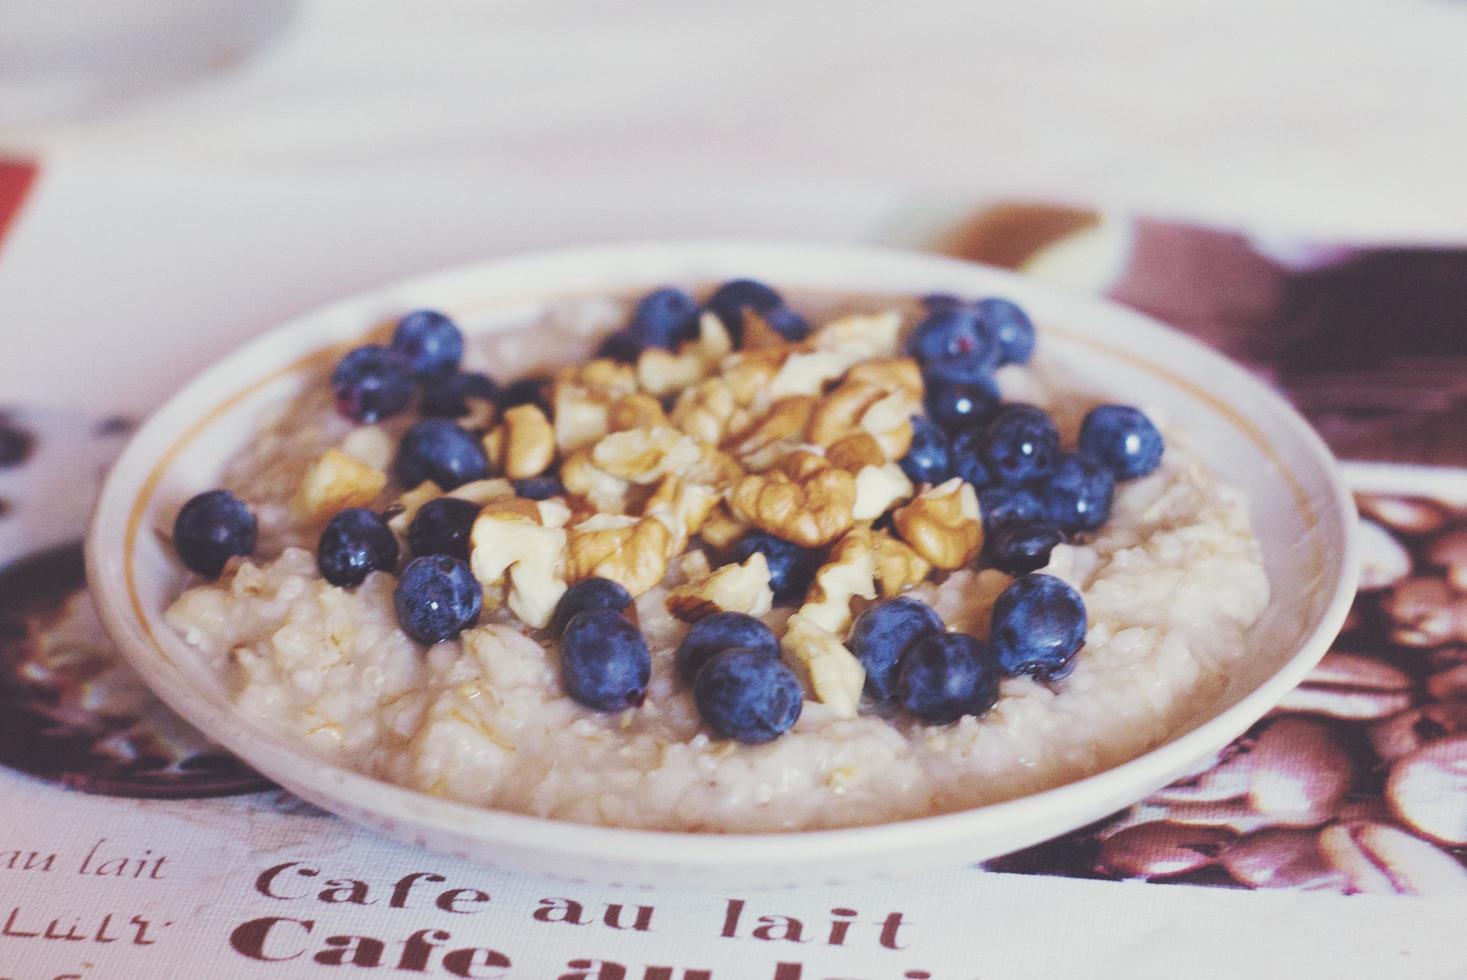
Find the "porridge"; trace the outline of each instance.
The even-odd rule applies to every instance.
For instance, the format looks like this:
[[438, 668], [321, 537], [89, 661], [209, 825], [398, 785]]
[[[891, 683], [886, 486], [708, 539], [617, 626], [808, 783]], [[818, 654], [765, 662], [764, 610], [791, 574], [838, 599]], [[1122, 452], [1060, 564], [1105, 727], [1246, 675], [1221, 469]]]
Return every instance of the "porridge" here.
[[185, 503], [171, 532], [180, 559], [200, 577], [169, 608], [168, 622], [218, 670], [241, 710], [335, 763], [433, 795], [503, 810], [619, 827], [716, 832], [765, 832], [873, 824], [1007, 800], [1095, 773], [1156, 747], [1220, 690], [1269, 594], [1243, 498], [1196, 461], [1182, 432], [1161, 432], [1138, 409], [1106, 403], [1035, 347], [1029, 318], [1005, 300], [800, 296], [797, 310], [769, 288], [743, 279], [720, 287], [702, 302], [673, 287], [640, 298], [557, 301], [520, 328], [465, 339], [446, 316], [411, 312], [381, 342], [351, 350], [269, 421], [213, 489]]

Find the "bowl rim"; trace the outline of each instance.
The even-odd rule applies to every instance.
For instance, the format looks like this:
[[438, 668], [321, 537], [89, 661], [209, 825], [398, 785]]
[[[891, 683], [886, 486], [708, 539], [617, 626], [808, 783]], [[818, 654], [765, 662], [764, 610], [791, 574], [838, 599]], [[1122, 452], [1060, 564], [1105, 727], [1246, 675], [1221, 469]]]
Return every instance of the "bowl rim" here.
[[[1335, 459], [1320, 437], [1282, 396], [1223, 355], [1154, 319], [1101, 297], [1069, 293], [999, 268], [895, 248], [724, 239], [636, 242], [537, 250], [476, 261], [370, 288], [287, 319], [226, 354], [171, 395], [137, 430], [104, 482], [86, 539], [87, 576], [104, 623], [132, 665], [167, 704], [197, 728], [273, 780], [315, 800], [323, 793], [348, 814], [386, 814], [487, 842], [595, 859], [619, 854], [659, 864], [711, 868], [829, 860], [858, 851], [864, 859], [909, 850], [919, 838], [924, 849], [973, 837], [982, 827], [1011, 829], [1032, 821], [1037, 808], [1066, 813], [1098, 798], [1120, 800], [1143, 782], [1161, 786], [1253, 725], [1312, 669], [1338, 634], [1355, 594], [1359, 565], [1354, 502]], [[636, 262], [638, 256], [665, 255], [729, 266], [733, 255], [750, 257], [746, 265], [776, 265], [780, 256], [829, 261], [877, 262], [911, 270], [910, 279], [945, 271], [956, 277], [982, 275], [985, 290], [1046, 294], [1048, 300], [1128, 319], [1144, 332], [1154, 331], [1202, 359], [1208, 371], [1248, 390], [1256, 406], [1285, 425], [1329, 489], [1328, 498], [1314, 497], [1318, 531], [1331, 522], [1338, 528], [1339, 563], [1321, 562], [1328, 600], [1279, 669], [1230, 706], [1134, 758], [1060, 786], [978, 807], [876, 824], [826, 829], [747, 833], [652, 830], [589, 824], [511, 812], [435, 797], [346, 768], [295, 746], [210, 692], [196, 689], [169, 659], [164, 644], [190, 650], [177, 635], [155, 636], [145, 620], [140, 600], [110, 571], [121, 566], [132, 586], [128, 544], [138, 531], [131, 517], [142, 513], [162, 473], [201, 426], [190, 407], [207, 393], [220, 414], [235, 401], [340, 345], [324, 337], [312, 353], [282, 366], [271, 356], [265, 376], [239, 387], [239, 365], [260, 360], [275, 347], [322, 333], [322, 325], [377, 298], [400, 293], [421, 294], [475, 276], [510, 274], [517, 265]], [[222, 400], [214, 393], [222, 381], [236, 394]], [[160, 440], [171, 447], [161, 455], [151, 451]], [[1282, 473], [1297, 487], [1292, 469]]]

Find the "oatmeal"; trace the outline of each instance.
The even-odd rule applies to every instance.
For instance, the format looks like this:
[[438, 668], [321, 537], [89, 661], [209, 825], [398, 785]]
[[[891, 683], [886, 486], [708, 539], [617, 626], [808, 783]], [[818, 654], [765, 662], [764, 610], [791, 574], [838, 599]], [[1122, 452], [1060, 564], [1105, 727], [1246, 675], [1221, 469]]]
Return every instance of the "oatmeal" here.
[[[813, 297], [796, 312], [769, 288], [745, 281], [726, 285], [700, 304], [679, 289], [658, 290], [631, 307], [608, 299], [557, 304], [525, 330], [463, 341], [450, 320], [421, 312], [405, 317], [390, 345], [358, 348], [271, 421], [225, 473], [222, 490], [190, 500], [173, 532], [184, 564], [213, 581], [187, 588], [168, 612], [169, 623], [222, 673], [240, 709], [334, 762], [424, 792], [491, 808], [611, 826], [718, 832], [780, 831], [871, 824], [999, 802], [1096, 773], [1160, 745], [1220, 690], [1269, 594], [1244, 500], [1199, 463], [1182, 432], [1161, 433], [1135, 408], [1103, 404], [1034, 347], [1032, 327], [1012, 303], [929, 297], [925, 306]], [[558, 367], [532, 360], [546, 349], [559, 355]], [[506, 388], [490, 379], [530, 373]]]

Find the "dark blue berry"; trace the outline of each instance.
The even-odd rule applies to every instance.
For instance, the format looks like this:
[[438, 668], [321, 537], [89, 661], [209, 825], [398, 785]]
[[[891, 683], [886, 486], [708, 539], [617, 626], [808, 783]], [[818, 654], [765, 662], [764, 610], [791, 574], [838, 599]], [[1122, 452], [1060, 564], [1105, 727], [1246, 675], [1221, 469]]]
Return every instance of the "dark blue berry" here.
[[415, 391], [415, 385], [406, 359], [396, 352], [378, 344], [355, 348], [342, 357], [334, 370], [330, 381], [337, 410], [343, 415], [357, 422], [374, 423], [397, 413], [409, 403]]
[[646, 346], [636, 336], [627, 329], [623, 329], [608, 335], [598, 347], [597, 357], [613, 359], [625, 363], [635, 363]]
[[1000, 570], [1010, 574], [1019, 575], [1034, 571], [1048, 564], [1053, 548], [1064, 541], [1063, 534], [1059, 527], [1047, 521], [1010, 521], [999, 525], [994, 532], [986, 537], [985, 546], [992, 564]]
[[992, 535], [999, 528], [1010, 523], [1033, 523], [1044, 519], [1044, 508], [1038, 497], [1028, 490], [1018, 487], [1000, 485], [980, 489], [977, 494], [985, 535]]
[[1091, 410], [1084, 418], [1079, 435], [1079, 450], [1092, 456], [1110, 469], [1117, 479], [1125, 480], [1147, 475], [1158, 467], [1164, 452], [1163, 437], [1146, 415], [1133, 407], [1122, 405], [1102, 405]]
[[997, 386], [987, 377], [975, 383], [950, 380], [942, 376], [929, 374], [925, 379], [925, 405], [928, 416], [945, 428], [955, 431], [976, 426], [987, 421], [998, 409], [1001, 399]]
[[466, 415], [473, 409], [473, 402], [479, 401], [497, 404], [500, 394], [499, 386], [487, 375], [476, 372], [460, 372], [427, 380], [423, 386], [420, 407], [421, 414], [428, 416], [456, 418]]
[[691, 682], [708, 659], [718, 652], [737, 647], [761, 652], [772, 658], [779, 657], [779, 641], [770, 628], [753, 616], [735, 612], [718, 612], [697, 621], [685, 636], [676, 653], [676, 661], [679, 674], [686, 680]]
[[996, 703], [999, 691], [1000, 672], [987, 645], [974, 637], [960, 633], [941, 633], [919, 640], [906, 651], [897, 670], [896, 696], [905, 711], [923, 722], [933, 725], [950, 724], [965, 715], [981, 716]]
[[591, 609], [577, 614], [569, 619], [562, 635], [560, 648], [563, 686], [575, 701], [598, 711], [615, 712], [640, 705], [644, 700], [651, 671], [651, 660], [648, 646], [641, 632], [619, 612], [608, 609]]
[[951, 467], [953, 475], [961, 478], [979, 491], [990, 485], [993, 479], [985, 460], [983, 451], [986, 444], [986, 433], [981, 429], [966, 429], [956, 434], [951, 443]]
[[917, 483], [940, 484], [951, 476], [951, 449], [947, 434], [935, 423], [923, 416], [914, 416], [912, 420], [913, 438], [908, 452], [899, 462], [901, 468], [908, 478]]
[[792, 727], [801, 714], [804, 692], [796, 676], [783, 662], [761, 650], [732, 648], [711, 657], [697, 674], [694, 686], [694, 699], [704, 722], [716, 736], [748, 744], [759, 744], [771, 741]]
[[675, 349], [679, 343], [695, 339], [698, 335], [698, 305], [691, 295], [680, 289], [669, 287], [650, 292], [637, 303], [626, 329], [627, 333], [644, 347]]
[[876, 603], [868, 608], [855, 620], [848, 643], [849, 648], [866, 670], [865, 690], [875, 700], [882, 702], [889, 701], [895, 693], [896, 669], [904, 652], [917, 641], [944, 631], [944, 623], [936, 611], [921, 601], [911, 597], [904, 596]]
[[1052, 471], [1039, 483], [1037, 491], [1049, 520], [1064, 530], [1072, 532], [1098, 529], [1108, 518], [1114, 489], [1114, 478], [1110, 470], [1086, 453], [1062, 454]]
[[974, 380], [992, 371], [999, 364], [999, 346], [995, 335], [971, 308], [951, 307], [932, 312], [915, 328], [907, 342], [907, 351], [923, 365], [924, 371], [955, 380]]
[[395, 473], [400, 484], [408, 488], [415, 487], [426, 480], [431, 480], [446, 491], [471, 481], [486, 478], [488, 474], [488, 462], [480, 441], [448, 419], [428, 418], [415, 423], [407, 432], [400, 443], [394, 465]]
[[421, 506], [410, 523], [407, 538], [414, 556], [445, 555], [468, 561], [470, 549], [470, 530], [481, 508], [473, 502], [451, 497], [441, 497], [429, 501]]
[[391, 571], [396, 565], [400, 553], [396, 537], [385, 521], [375, 512], [362, 508], [350, 508], [339, 512], [329, 520], [318, 541], [317, 565], [326, 581], [336, 586], [354, 586], [360, 583], [374, 570]]
[[551, 625], [552, 632], [562, 633], [566, 625], [575, 615], [592, 610], [607, 610], [622, 613], [632, 605], [633, 599], [627, 590], [617, 582], [599, 577], [591, 577], [580, 581], [570, 587], [562, 596], [555, 610]]
[[1059, 457], [1059, 436], [1053, 421], [1042, 409], [1026, 404], [1012, 404], [1002, 408], [987, 427], [984, 460], [996, 482], [1019, 485], [1049, 474]]
[[974, 310], [981, 321], [985, 323], [999, 343], [999, 364], [1025, 364], [1031, 359], [1035, 346], [1035, 330], [1032, 322], [1023, 309], [1010, 301], [1000, 298], [988, 298], [978, 301], [974, 306]]
[[732, 559], [741, 564], [757, 551], [764, 554], [770, 573], [770, 586], [778, 603], [802, 598], [806, 593], [815, 573], [823, 562], [823, 554], [820, 550], [805, 548], [757, 529], [746, 534], [733, 545], [731, 552]]
[[964, 305], [963, 301], [956, 295], [948, 293], [931, 293], [920, 296], [920, 302], [929, 313], [933, 313], [953, 309]]
[[553, 497], [566, 495], [566, 489], [562, 483], [557, 477], [550, 475], [543, 475], [514, 481], [513, 485], [517, 496], [532, 500], [545, 500]]
[[805, 319], [786, 305], [782, 297], [771, 287], [753, 280], [740, 279], [730, 281], [719, 287], [705, 303], [705, 308], [720, 318], [737, 346], [742, 342], [745, 314], [751, 312], [758, 315], [777, 333], [787, 340], [794, 341], [804, 340], [810, 334], [810, 326]]
[[230, 557], [247, 554], [253, 550], [257, 536], [257, 522], [255, 516], [243, 502], [226, 490], [212, 490], [197, 495], [184, 504], [176, 518], [173, 537], [175, 550], [186, 567], [207, 578], [217, 578]]
[[923, 368], [924, 377], [930, 382], [944, 381], [954, 384], [979, 385], [989, 385], [993, 383], [991, 359], [974, 354], [958, 355], [924, 363]]
[[541, 408], [549, 418], [552, 414], [549, 391], [553, 381], [546, 375], [531, 375], [519, 379], [511, 383], [502, 390], [499, 400], [501, 410], [524, 404], [532, 404]]
[[407, 314], [397, 323], [389, 346], [407, 359], [411, 372], [420, 379], [446, 376], [456, 372], [464, 352], [464, 338], [457, 325], [445, 315], [433, 310], [418, 310]]
[[1000, 594], [992, 609], [991, 641], [1000, 666], [1010, 675], [1031, 674], [1043, 679], [1057, 678], [1068, 672], [1073, 658], [1084, 642], [1087, 625], [1086, 610], [1080, 594], [1058, 577], [1036, 573], [1019, 577]]
[[394, 590], [394, 606], [399, 624], [403, 631], [418, 642], [430, 644], [454, 637], [477, 620], [482, 607], [482, 587], [472, 574], [466, 562], [444, 555], [417, 557], [406, 565]]

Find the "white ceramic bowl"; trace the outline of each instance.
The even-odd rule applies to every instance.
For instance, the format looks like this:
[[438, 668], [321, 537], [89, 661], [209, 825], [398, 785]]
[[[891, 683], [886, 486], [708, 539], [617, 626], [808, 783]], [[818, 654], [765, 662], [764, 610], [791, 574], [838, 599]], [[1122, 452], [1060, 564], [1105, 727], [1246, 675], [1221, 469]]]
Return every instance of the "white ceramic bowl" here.
[[[1065, 295], [1008, 273], [952, 260], [878, 249], [736, 243], [669, 243], [584, 249], [501, 259], [404, 283], [337, 303], [274, 330], [215, 365], [176, 395], [139, 431], [106, 482], [87, 543], [88, 573], [106, 623], [136, 669], [182, 716], [272, 779], [315, 804], [408, 841], [505, 868], [612, 882], [729, 886], [845, 879], [978, 861], [1042, 841], [1123, 808], [1193, 767], [1248, 728], [1306, 675], [1342, 625], [1356, 583], [1353, 504], [1328, 451], [1308, 425], [1277, 395], [1224, 357], [1138, 314], [1094, 299]], [[1039, 325], [1042, 348], [1120, 399], [1165, 406], [1174, 425], [1191, 432], [1206, 462], [1247, 492], [1273, 590], [1273, 601], [1251, 633], [1253, 652], [1239, 662], [1221, 699], [1200, 706], [1187, 727], [1142, 757], [1054, 790], [962, 812], [863, 828], [769, 835], [709, 835], [622, 830], [554, 821], [447, 802], [328, 764], [236, 711], [218, 679], [162, 618], [183, 583], [180, 567], [154, 529], [168, 527], [181, 500], [216, 483], [224, 462], [246, 444], [265, 413], [300, 390], [308, 367], [326, 363], [335, 347], [409, 308], [442, 308], [473, 333], [521, 323], [543, 297], [617, 292], [674, 282], [701, 283], [751, 275], [784, 288], [1008, 296], [1025, 306]]]

